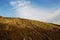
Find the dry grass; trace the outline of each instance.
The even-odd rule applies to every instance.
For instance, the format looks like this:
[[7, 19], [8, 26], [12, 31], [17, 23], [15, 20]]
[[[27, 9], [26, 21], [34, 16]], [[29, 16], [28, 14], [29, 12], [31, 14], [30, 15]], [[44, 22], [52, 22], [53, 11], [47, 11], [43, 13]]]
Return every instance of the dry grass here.
[[33, 20], [29, 20], [20, 18], [10, 18], [4, 17], [0, 17], [0, 40], [60, 40], [60, 25], [57, 25], [49, 23], [41, 22]]

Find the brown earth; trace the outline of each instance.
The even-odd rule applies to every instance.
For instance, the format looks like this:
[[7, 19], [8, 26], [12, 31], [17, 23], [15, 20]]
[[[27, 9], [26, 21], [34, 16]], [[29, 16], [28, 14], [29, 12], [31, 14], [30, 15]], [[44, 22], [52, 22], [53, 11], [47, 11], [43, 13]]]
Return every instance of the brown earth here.
[[21, 18], [14, 18], [4, 17], [0, 17], [0, 40], [60, 40], [60, 25], [58, 25], [50, 23], [43, 22], [32, 20], [25, 19]]

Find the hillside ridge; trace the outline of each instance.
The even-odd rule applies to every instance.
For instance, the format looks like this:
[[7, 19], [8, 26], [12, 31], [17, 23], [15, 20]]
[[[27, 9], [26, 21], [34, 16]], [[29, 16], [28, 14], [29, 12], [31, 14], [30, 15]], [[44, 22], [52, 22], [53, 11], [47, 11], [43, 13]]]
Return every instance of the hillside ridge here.
[[25, 19], [21, 18], [17, 18], [5, 17], [0, 16], [0, 40], [60, 40], [60, 25], [49, 23], [38, 21]]

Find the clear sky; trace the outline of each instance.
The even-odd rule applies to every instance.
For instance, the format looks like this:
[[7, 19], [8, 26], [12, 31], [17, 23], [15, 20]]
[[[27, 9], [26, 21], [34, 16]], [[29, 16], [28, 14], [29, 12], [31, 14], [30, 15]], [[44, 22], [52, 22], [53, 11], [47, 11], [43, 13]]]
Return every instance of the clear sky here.
[[52, 22], [58, 24], [60, 24], [60, 0], [0, 0], [0, 14], [1, 16], [14, 17], [18, 17], [23, 18], [36, 20], [48, 22]]

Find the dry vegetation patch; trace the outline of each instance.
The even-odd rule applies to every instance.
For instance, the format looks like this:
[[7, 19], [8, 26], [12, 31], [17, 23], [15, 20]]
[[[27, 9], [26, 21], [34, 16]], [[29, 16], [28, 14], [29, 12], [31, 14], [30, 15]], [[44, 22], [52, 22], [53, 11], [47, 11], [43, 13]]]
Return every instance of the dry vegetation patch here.
[[41, 22], [33, 20], [29, 20], [20, 18], [10, 18], [4, 17], [0, 17], [0, 40], [60, 40], [60, 25], [57, 25], [49, 23]]

